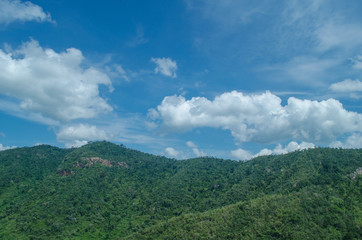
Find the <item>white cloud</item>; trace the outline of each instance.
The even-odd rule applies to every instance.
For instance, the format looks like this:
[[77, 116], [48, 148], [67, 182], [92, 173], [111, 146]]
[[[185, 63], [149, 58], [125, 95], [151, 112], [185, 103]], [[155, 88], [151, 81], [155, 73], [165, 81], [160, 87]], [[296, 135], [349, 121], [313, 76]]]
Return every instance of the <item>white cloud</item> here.
[[12, 149], [17, 147], [15, 146], [3, 146], [1, 143], [0, 145], [0, 151], [1, 151]]
[[339, 148], [362, 148], [362, 134], [360, 133], [353, 133], [346, 139], [344, 143], [340, 141], [331, 142], [330, 147]]
[[152, 132], [146, 131], [147, 127], [153, 127], [154, 123], [145, 121], [144, 117], [139, 114], [128, 114], [128, 116], [118, 117], [111, 115], [108, 117], [103, 117], [96, 120], [97, 126], [105, 132], [108, 140], [124, 143], [123, 144], [134, 144], [146, 146], [149, 148], [158, 149], [158, 153], [163, 150], [171, 144], [175, 140], [171, 139], [165, 139], [159, 136], [154, 136]]
[[159, 114], [159, 112], [157, 110], [153, 109], [149, 109], [147, 115], [147, 117], [151, 119], [151, 120], [155, 120], [160, 117]]
[[167, 156], [174, 158], [177, 158], [175, 157], [179, 156], [180, 152], [171, 147], [167, 147], [165, 150]]
[[104, 130], [99, 129], [95, 126], [88, 125], [82, 124], [78, 124], [80, 125], [63, 126], [56, 135], [57, 135], [57, 140], [65, 144], [66, 147], [77, 147], [81, 146], [85, 144], [89, 141], [98, 140], [107, 140], [110, 138], [106, 133]]
[[360, 80], [356, 80], [346, 79], [344, 81], [336, 83], [334, 83], [328, 88], [331, 90], [337, 92], [358, 92], [362, 91], [362, 83]]
[[169, 58], [151, 58], [151, 61], [155, 63], [157, 66], [154, 71], [156, 72], [154, 73], [160, 73], [164, 75], [169, 77], [176, 78], [176, 74], [177, 66], [176, 61], [174, 61]]
[[[280, 56], [281, 63], [274, 63], [271, 69], [276, 69], [272, 78], [289, 82], [291, 78], [301, 84], [303, 84], [308, 87], [318, 88], [323, 87], [332, 79], [345, 79], [346, 69], [345, 59], [350, 59], [352, 53], [359, 52], [362, 46], [362, 25], [359, 19], [359, 11], [360, 5], [357, 1], [351, 2], [348, 6], [338, 1], [310, 0], [304, 1], [284, 1], [278, 5], [278, 9], [282, 10], [282, 14], [274, 20], [266, 33], [261, 32], [262, 41], [268, 37], [268, 40], [266, 44], [274, 56]], [[351, 61], [356, 69], [362, 66], [358, 56]], [[271, 46], [269, 42], [276, 44]]]
[[22, 2], [19, 0], [0, 0], [0, 23], [4, 23], [7, 24], [11, 22], [18, 21], [32, 21], [43, 22], [47, 21], [49, 22], [53, 22], [49, 13], [45, 13], [41, 7], [28, 1]]
[[198, 146], [191, 141], [187, 141], [186, 144], [188, 147], [193, 148], [197, 148]]
[[[360, 40], [362, 36], [362, 25], [352, 17], [354, 12], [348, 9], [350, 15], [346, 15], [346, 5], [334, 0], [334, 2], [321, 0], [311, 0], [307, 1], [287, 1], [283, 11], [283, 24], [287, 26], [293, 26], [293, 31], [288, 32], [297, 36], [302, 32], [305, 36], [300, 36], [313, 41], [308, 42], [316, 51], [323, 52], [333, 49], [340, 48], [345, 50], [354, 48], [361, 45]], [[353, 7], [353, 3], [348, 7]], [[358, 11], [356, 7], [356, 12], [358, 15]]]
[[188, 147], [192, 148], [192, 150], [194, 154], [195, 155], [197, 156], [195, 157], [202, 157], [207, 155], [203, 152], [204, 151], [199, 150], [198, 146], [194, 143], [191, 141], [187, 141], [186, 144]]
[[330, 99], [323, 101], [319, 101], [303, 100], [292, 97], [288, 99], [288, 104], [284, 106], [281, 105], [281, 99], [269, 92], [253, 95], [245, 95], [241, 92], [233, 91], [221, 94], [211, 101], [203, 97], [195, 97], [190, 100], [186, 100], [183, 96], [169, 96], [164, 98], [162, 102], [157, 108], [157, 114], [152, 114], [162, 120], [163, 127], [167, 130], [172, 131], [187, 131], [194, 128], [203, 127], [223, 128], [231, 131], [232, 135], [240, 142], [252, 141], [262, 143], [273, 143], [289, 139], [312, 142], [323, 143], [329, 143], [335, 140], [339, 136], [345, 133], [356, 131], [362, 129], [362, 115], [357, 113], [345, 110], [340, 102], [334, 99]]
[[100, 83], [111, 87], [111, 82], [108, 76], [92, 67], [84, 69], [81, 65], [84, 58], [80, 50], [73, 48], [69, 48], [64, 52], [58, 53], [51, 49], [43, 49], [36, 40], [32, 40], [25, 43], [17, 50], [7, 52], [0, 49], [0, 94], [7, 95], [20, 100], [20, 108], [28, 112], [39, 114], [45, 117], [60, 121], [66, 121], [83, 118], [84, 119], [96, 117], [99, 113], [106, 113], [112, 111], [112, 107], [102, 98], [100, 97], [98, 87]]
[[361, 45], [362, 31], [362, 26], [357, 24], [350, 24], [346, 22], [337, 22], [333, 19], [329, 19], [329, 21], [324, 23], [321, 27], [316, 30], [316, 35], [319, 41], [318, 50], [326, 51], [332, 48], [338, 47], [347, 48], [352, 48]]
[[245, 161], [260, 156], [277, 155], [284, 154], [296, 151], [313, 148], [316, 146], [312, 143], [303, 142], [300, 144], [294, 141], [293, 141], [288, 144], [288, 145], [284, 147], [280, 144], [279, 144], [272, 150], [267, 148], [263, 149], [258, 153], [254, 155], [250, 152], [240, 148], [235, 150], [231, 151], [231, 156], [235, 158], [236, 159]]
[[300, 84], [311, 86], [312, 85], [315, 87], [320, 85], [329, 73], [328, 69], [329, 70], [335, 67], [340, 64], [340, 60], [336, 59], [322, 59], [314, 57], [306, 56], [299, 56], [291, 59], [287, 62], [280, 64], [276, 64], [272, 66], [266, 67], [265, 70], [270, 70], [274, 71], [279, 75], [281, 73], [286, 75], [280, 79], [294, 80]]
[[274, 153], [273, 150], [272, 150], [265, 148], [263, 149], [258, 153], [255, 155], [253, 156], [256, 157], [261, 156], [265, 156], [272, 155]]
[[127, 76], [126, 72], [121, 65], [116, 64], [115, 67], [116, 70], [118, 74], [120, 74], [123, 79], [127, 81], [129, 81], [129, 77]]
[[314, 148], [315, 146], [313, 143], [303, 142], [300, 144], [294, 141], [293, 141], [288, 144], [288, 145], [284, 147], [280, 144], [277, 145], [274, 150], [266, 149], [261, 150], [260, 152], [255, 155], [254, 156], [254, 157], [268, 155], [276, 154], [276, 155], [289, 153], [292, 152], [307, 149]]
[[203, 157], [207, 155], [202, 151], [197, 148], [192, 148], [194, 154], [198, 157]]
[[357, 69], [362, 69], [362, 55], [358, 55], [357, 57], [349, 59], [353, 62], [352, 63], [354, 68]]
[[235, 158], [236, 159], [244, 161], [251, 159], [253, 157], [252, 153], [251, 153], [248, 151], [244, 150], [240, 148], [232, 151], [231, 152], [231, 156]]
[[66, 142], [65, 145], [66, 148], [78, 148], [82, 146], [87, 144], [89, 142], [85, 140], [74, 140], [70, 142]]
[[113, 78], [121, 78], [128, 82], [130, 81], [130, 79], [126, 71], [122, 66], [123, 65], [116, 64], [114, 64], [110, 66], [106, 66], [105, 69], [108, 75], [112, 77]]

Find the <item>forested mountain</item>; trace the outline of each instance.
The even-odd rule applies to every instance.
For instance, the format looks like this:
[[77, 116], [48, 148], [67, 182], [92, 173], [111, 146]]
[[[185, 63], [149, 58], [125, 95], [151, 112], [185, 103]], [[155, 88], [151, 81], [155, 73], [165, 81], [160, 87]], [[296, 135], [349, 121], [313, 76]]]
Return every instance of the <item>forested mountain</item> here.
[[178, 160], [147, 154], [108, 142], [94, 142], [79, 148], [69, 149], [62, 149], [45, 145], [28, 148], [18, 148], [0, 152], [0, 239], [302, 239], [362, 239], [362, 203], [361, 198], [362, 150], [319, 148], [295, 152], [284, 155], [259, 157], [247, 162], [239, 162], [214, 158], [200, 158], [184, 160]]

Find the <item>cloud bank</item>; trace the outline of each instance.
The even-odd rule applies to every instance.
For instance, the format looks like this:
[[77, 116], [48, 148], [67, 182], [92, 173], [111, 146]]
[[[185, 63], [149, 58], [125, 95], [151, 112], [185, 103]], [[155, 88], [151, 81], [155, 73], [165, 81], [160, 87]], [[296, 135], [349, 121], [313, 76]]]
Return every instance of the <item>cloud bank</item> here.
[[45, 13], [41, 7], [28, 1], [22, 2], [19, 0], [0, 0], [0, 23], [4, 23], [7, 24], [16, 21], [27, 21], [48, 22], [52, 22], [51, 16], [49, 13]]
[[220, 128], [230, 130], [233, 136], [240, 142], [275, 143], [287, 140], [294, 140], [318, 143], [330, 143], [343, 134], [362, 130], [362, 115], [354, 112], [347, 111], [340, 102], [334, 99], [329, 99], [324, 101], [320, 101], [303, 100], [292, 97], [288, 99], [287, 105], [282, 106], [280, 97], [268, 92], [252, 95], [245, 95], [241, 92], [234, 91], [221, 94], [211, 101], [203, 97], [194, 97], [188, 101], [182, 96], [169, 96], [164, 98], [162, 102], [157, 108], [150, 111], [153, 118], [161, 120], [163, 128], [168, 131], [181, 132], [191, 130], [195, 128], [204, 127]]

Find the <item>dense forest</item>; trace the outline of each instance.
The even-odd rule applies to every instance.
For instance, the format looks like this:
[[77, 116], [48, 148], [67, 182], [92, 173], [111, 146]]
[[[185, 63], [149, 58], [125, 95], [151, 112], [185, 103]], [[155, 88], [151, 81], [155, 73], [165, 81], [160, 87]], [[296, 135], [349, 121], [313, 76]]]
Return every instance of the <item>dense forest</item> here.
[[281, 155], [259, 157], [246, 162], [240, 162], [207, 157], [184, 160], [176, 160], [144, 153], [108, 142], [93, 142], [79, 148], [63, 149], [46, 145], [13, 149], [0, 152], [0, 239], [304, 239], [362, 239], [362, 202], [361, 198], [362, 182], [362, 149], [340, 149], [318, 148]]

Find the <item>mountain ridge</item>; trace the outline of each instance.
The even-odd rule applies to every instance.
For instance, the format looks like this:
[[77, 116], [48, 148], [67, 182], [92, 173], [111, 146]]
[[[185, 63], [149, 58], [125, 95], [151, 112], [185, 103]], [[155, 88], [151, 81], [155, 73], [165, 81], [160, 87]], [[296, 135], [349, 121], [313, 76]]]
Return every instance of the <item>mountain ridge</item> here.
[[[145, 153], [108, 142], [94, 142], [79, 148], [65, 149], [44, 145], [34, 147], [12, 149], [0, 152], [0, 225], [5, 226], [0, 232], [0, 238], [39, 239], [58, 239], [62, 238], [77, 239], [164, 239], [171, 238], [182, 239], [183, 226], [190, 229], [190, 239], [224, 238], [235, 231], [236, 225], [223, 225], [219, 230], [220, 220], [218, 216], [227, 215], [226, 219], [238, 219], [242, 222], [248, 218], [256, 222], [261, 222], [264, 228], [269, 230], [263, 232], [265, 238], [276, 236], [297, 238], [308, 235], [307, 226], [316, 226], [316, 222], [325, 222], [314, 213], [319, 209], [318, 202], [310, 200], [307, 196], [317, 194], [320, 203], [331, 209], [335, 205], [347, 213], [340, 217], [342, 225], [338, 227], [332, 220], [322, 228], [315, 228], [321, 238], [330, 234], [348, 239], [357, 239], [361, 236], [362, 206], [358, 199], [361, 192], [361, 176], [358, 171], [362, 166], [362, 149], [339, 149], [319, 148], [295, 152], [284, 155], [258, 157], [247, 162], [240, 162], [207, 157], [183, 160], [176, 160]], [[285, 203], [291, 201], [294, 205], [286, 204], [286, 216], [305, 215], [308, 221], [302, 222], [299, 230], [285, 223], [286, 228], [284, 232], [272, 225], [281, 218], [275, 218], [269, 223], [259, 216], [236, 211], [239, 205], [249, 206], [244, 210], [256, 209], [260, 206], [259, 212], [263, 213], [267, 202], [273, 203], [274, 209], [269, 209], [270, 216], [278, 216], [283, 206], [277, 204], [275, 198]], [[264, 238], [252, 231], [256, 225], [250, 224], [237, 236]], [[206, 219], [213, 224], [205, 225], [201, 232], [192, 226], [198, 226]], [[310, 211], [298, 202], [312, 203], [316, 205]], [[332, 212], [331, 217], [337, 218], [339, 211]], [[321, 211], [320, 216], [327, 216], [329, 212]], [[182, 220], [186, 217], [191, 224], [187, 225]], [[237, 212], [239, 217], [233, 216], [232, 212]], [[175, 225], [167, 225], [171, 220]], [[157, 226], [163, 226], [161, 231]]]

